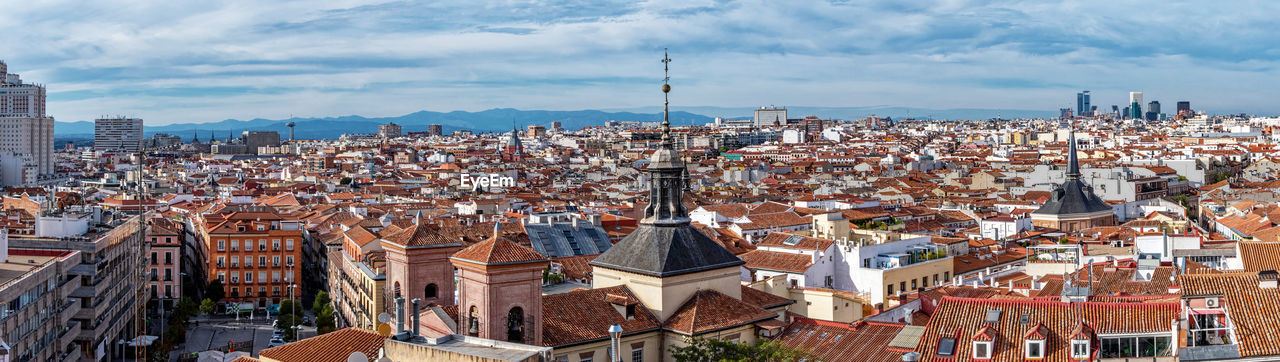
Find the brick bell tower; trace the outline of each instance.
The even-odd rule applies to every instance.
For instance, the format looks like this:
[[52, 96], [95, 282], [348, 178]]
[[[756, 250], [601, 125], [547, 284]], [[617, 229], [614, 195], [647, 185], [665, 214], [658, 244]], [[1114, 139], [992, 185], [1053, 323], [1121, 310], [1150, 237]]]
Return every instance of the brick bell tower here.
[[459, 314], [458, 333], [466, 335], [533, 345], [542, 345], [542, 297], [541, 293], [542, 273], [549, 265], [549, 259], [530, 248], [519, 245], [501, 236], [500, 223], [496, 224], [493, 237], [455, 253], [450, 259], [458, 271], [459, 285]]

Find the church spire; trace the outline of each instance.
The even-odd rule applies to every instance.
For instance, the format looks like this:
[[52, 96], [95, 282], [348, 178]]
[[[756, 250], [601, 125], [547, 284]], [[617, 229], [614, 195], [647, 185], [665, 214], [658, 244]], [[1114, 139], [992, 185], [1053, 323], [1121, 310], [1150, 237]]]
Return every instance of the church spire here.
[[1077, 180], [1081, 177], [1077, 156], [1076, 139], [1074, 133], [1074, 128], [1072, 127], [1069, 133], [1068, 160], [1068, 169], [1066, 173], [1067, 180]]
[[660, 148], [654, 152], [650, 159], [648, 171], [650, 176], [650, 203], [646, 208], [642, 223], [655, 224], [677, 224], [689, 222], [688, 213], [682, 203], [682, 193], [684, 188], [685, 174], [686, 170], [678, 152], [674, 148], [670, 132], [669, 109], [669, 93], [671, 89], [669, 82], [668, 64], [672, 61], [664, 51], [664, 82], [662, 89], [664, 96], [664, 110], [662, 128], [662, 142]]

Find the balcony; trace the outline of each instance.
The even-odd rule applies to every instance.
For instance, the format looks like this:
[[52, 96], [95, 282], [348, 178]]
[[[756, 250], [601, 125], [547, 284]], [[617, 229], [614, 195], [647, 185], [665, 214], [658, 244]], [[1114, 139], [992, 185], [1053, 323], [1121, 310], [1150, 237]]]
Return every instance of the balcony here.
[[59, 321], [61, 325], [66, 325], [68, 321], [82, 309], [80, 300], [75, 298], [70, 298], [60, 307], [59, 314]]

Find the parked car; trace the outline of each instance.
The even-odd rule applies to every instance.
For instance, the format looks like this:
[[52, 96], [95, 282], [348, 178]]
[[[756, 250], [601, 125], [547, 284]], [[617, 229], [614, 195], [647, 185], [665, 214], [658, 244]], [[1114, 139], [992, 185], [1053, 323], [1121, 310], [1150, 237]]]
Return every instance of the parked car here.
[[287, 343], [282, 339], [280, 338], [275, 338], [271, 339], [268, 345], [268, 348], [282, 345]]
[[309, 326], [311, 325], [311, 321], [309, 317], [307, 316], [303, 316], [302, 319], [302, 324], [305, 325]]

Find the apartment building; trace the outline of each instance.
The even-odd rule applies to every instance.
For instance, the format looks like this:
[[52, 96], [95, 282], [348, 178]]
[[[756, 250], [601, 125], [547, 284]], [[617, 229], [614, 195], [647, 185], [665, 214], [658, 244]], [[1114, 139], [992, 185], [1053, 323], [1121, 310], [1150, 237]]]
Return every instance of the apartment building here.
[[302, 222], [292, 216], [278, 213], [273, 208], [258, 206], [229, 206], [200, 215], [203, 235], [208, 256], [206, 271], [211, 280], [221, 280], [226, 297], [225, 302], [252, 302], [259, 308], [264, 308], [288, 298], [300, 298], [301, 289], [296, 278], [302, 267], [300, 263], [303, 237]]
[[81, 301], [70, 295], [82, 284], [79, 275], [68, 274], [69, 270], [81, 263], [80, 251], [54, 250], [9, 249], [4, 234], [4, 230], [0, 228], [0, 351], [5, 361], [75, 361], [81, 356], [79, 348], [75, 348], [74, 339], [80, 335], [81, 328], [80, 323], [70, 319], [81, 312]]
[[71, 342], [77, 352], [63, 360], [77, 360], [90, 361], [125, 357], [125, 347], [117, 341], [131, 339], [139, 335], [138, 314], [151, 295], [144, 291], [145, 255], [149, 255], [147, 243], [142, 242], [140, 216], [133, 216], [126, 219], [121, 214], [107, 213], [98, 218], [95, 225], [100, 225], [81, 236], [56, 238], [42, 237], [9, 238], [10, 248], [39, 250], [47, 252], [79, 252], [79, 263], [66, 270], [67, 280], [74, 276], [81, 280], [76, 283], [59, 283], [65, 296], [76, 299], [79, 310], [72, 312], [66, 325], [74, 336]]
[[143, 137], [143, 120], [137, 118], [117, 117], [96, 119], [94, 125], [94, 151], [101, 152], [115, 152], [136, 153], [142, 149]]
[[8, 73], [7, 65], [0, 61], [0, 186], [10, 186], [31, 185], [54, 176], [53, 147], [54, 119], [46, 114], [46, 90], [42, 85], [24, 83], [18, 74]]
[[148, 286], [150, 298], [165, 304], [165, 308], [171, 308], [182, 296], [182, 258], [181, 225], [174, 221], [161, 218], [154, 218], [148, 221], [149, 227], [146, 235], [150, 250], [148, 257]]

